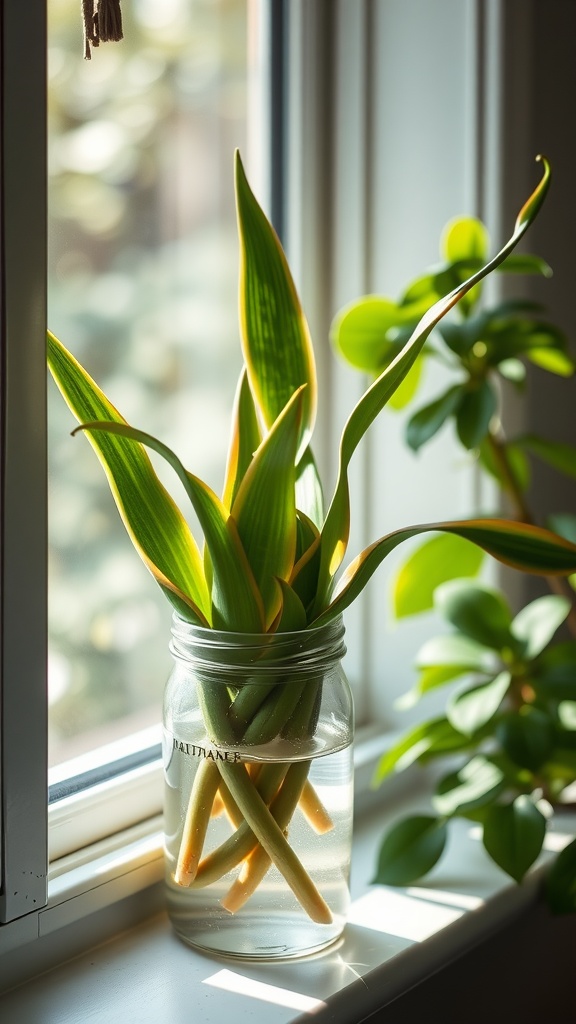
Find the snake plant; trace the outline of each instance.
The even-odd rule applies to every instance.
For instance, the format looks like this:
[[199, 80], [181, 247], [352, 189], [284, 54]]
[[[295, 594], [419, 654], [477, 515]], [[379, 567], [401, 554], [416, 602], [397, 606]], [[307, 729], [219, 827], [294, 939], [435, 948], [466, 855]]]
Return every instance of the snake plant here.
[[[311, 446], [317, 400], [314, 354], [308, 327], [282, 247], [252, 192], [238, 154], [234, 163], [240, 247], [240, 327], [244, 362], [234, 405], [229, 453], [221, 497], [184, 466], [176, 454], [157, 438], [128, 424], [74, 358], [52, 334], [48, 333], [48, 364], [55, 381], [102, 464], [131, 541], [177, 613], [191, 623], [220, 630], [258, 633], [303, 630], [330, 622], [352, 604], [386, 555], [402, 542], [418, 534], [439, 531], [469, 540], [501, 561], [528, 573], [567, 575], [576, 571], [576, 545], [544, 529], [501, 519], [476, 519], [409, 526], [379, 538], [353, 559], [341, 573], [350, 533], [349, 464], [366, 431], [393, 396], [418, 358], [430, 333], [447, 312], [510, 255], [541, 207], [549, 186], [550, 170], [545, 160], [540, 182], [519, 213], [511, 238], [498, 254], [429, 308], [395, 357], [362, 396], [345, 425], [340, 444], [338, 477], [332, 497], [325, 509], [321, 483]], [[285, 834], [256, 791], [243, 765], [238, 766], [235, 794], [254, 835], [311, 913], [306, 872], [295, 862]], [[203, 531], [205, 547], [203, 556], [183, 514], [156, 476], [146, 448], [163, 455], [181, 481]], [[213, 720], [214, 743], [226, 723]], [[191, 808], [203, 804], [196, 791], [191, 797]], [[272, 787], [268, 804], [276, 797]]]

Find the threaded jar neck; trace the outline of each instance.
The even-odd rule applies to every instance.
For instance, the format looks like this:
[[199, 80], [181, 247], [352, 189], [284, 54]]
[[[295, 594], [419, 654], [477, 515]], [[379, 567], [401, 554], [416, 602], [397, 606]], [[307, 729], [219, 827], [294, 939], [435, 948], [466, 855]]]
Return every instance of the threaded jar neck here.
[[204, 671], [240, 668], [249, 670], [251, 676], [276, 672], [280, 669], [289, 669], [291, 673], [323, 670], [340, 661], [346, 652], [344, 641], [345, 630], [341, 616], [322, 626], [291, 632], [268, 634], [241, 633], [217, 630], [193, 625], [174, 612], [172, 623], [170, 650], [175, 659], [182, 660]]

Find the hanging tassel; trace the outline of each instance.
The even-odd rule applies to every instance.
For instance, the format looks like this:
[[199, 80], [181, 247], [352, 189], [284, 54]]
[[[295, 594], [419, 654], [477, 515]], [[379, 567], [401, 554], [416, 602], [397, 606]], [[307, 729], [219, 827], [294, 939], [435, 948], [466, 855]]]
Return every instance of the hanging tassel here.
[[94, 0], [82, 0], [82, 9], [84, 32], [84, 59], [91, 59], [91, 46], [98, 47], [100, 42], [119, 41], [123, 38], [122, 21], [120, 6], [120, 0], [96, 0], [97, 6], [94, 12]]
[[96, 33], [100, 41], [104, 42], [111, 41], [119, 41], [123, 39], [122, 24], [122, 20], [120, 6], [120, 0], [98, 0], [97, 11], [95, 18], [95, 25]]

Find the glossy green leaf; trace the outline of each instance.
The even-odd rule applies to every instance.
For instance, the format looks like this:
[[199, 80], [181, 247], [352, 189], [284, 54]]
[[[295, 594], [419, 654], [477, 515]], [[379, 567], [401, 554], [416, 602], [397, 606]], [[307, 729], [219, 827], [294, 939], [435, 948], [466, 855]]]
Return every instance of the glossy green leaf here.
[[447, 817], [482, 806], [496, 797], [504, 789], [506, 782], [504, 774], [496, 764], [482, 755], [476, 755], [457, 772], [451, 773], [442, 779], [432, 800], [434, 809], [440, 814]]
[[506, 873], [519, 882], [540, 854], [544, 841], [546, 829], [546, 821], [543, 815], [528, 796], [522, 794], [512, 803], [491, 808], [484, 823], [483, 838], [484, 846], [490, 856]]
[[513, 253], [504, 261], [499, 269], [502, 272], [525, 274], [538, 274], [548, 278], [552, 276], [552, 269], [546, 261], [540, 257], [532, 254], [523, 254]]
[[497, 411], [498, 405], [496, 394], [489, 380], [484, 380], [475, 388], [464, 392], [458, 405], [456, 416], [456, 424], [458, 436], [462, 444], [468, 449], [476, 449], [488, 434], [491, 422]]
[[488, 254], [489, 238], [487, 229], [479, 219], [471, 217], [461, 217], [452, 219], [445, 227], [441, 239], [440, 249], [442, 257], [448, 262], [456, 262], [475, 258], [484, 263]]
[[459, 522], [449, 522], [423, 525], [402, 529], [377, 540], [352, 561], [337, 583], [331, 602], [314, 620], [316, 624], [323, 624], [346, 609], [363, 589], [384, 558], [402, 542], [420, 534], [430, 532], [446, 532], [468, 539], [499, 560], [515, 568], [541, 575], [568, 575], [576, 570], [576, 546], [541, 528], [501, 519], [478, 519]]
[[267, 627], [279, 612], [280, 593], [274, 577], [288, 580], [294, 565], [297, 538], [295, 494], [296, 471], [295, 465], [300, 423], [303, 389], [299, 389], [294, 394], [255, 454], [238, 490], [231, 512], [264, 604]]
[[570, 640], [549, 647], [540, 655], [534, 665], [534, 669], [530, 680], [531, 684], [540, 696], [545, 699], [566, 700], [576, 700], [576, 641]]
[[240, 321], [242, 345], [250, 385], [266, 426], [271, 428], [296, 390], [307, 385], [303, 396], [298, 448], [300, 455], [308, 445], [314, 423], [317, 395], [314, 355], [308, 328], [287, 262], [278, 238], [252, 192], [246, 178], [240, 156], [236, 153], [236, 195], [240, 245]]
[[564, 729], [570, 731], [576, 731], [576, 701], [561, 701], [558, 706], [558, 717], [561, 724]]
[[424, 668], [420, 673], [417, 683], [411, 690], [404, 694], [393, 703], [398, 710], [405, 710], [414, 706], [424, 694], [430, 691], [469, 674], [470, 670], [468, 666], [456, 664], [457, 665], [441, 665]]
[[516, 439], [516, 444], [556, 469], [560, 472], [576, 479], [576, 447], [567, 443], [552, 441], [533, 435], [526, 435]]
[[526, 378], [526, 367], [518, 358], [508, 358], [499, 362], [498, 367], [498, 372], [506, 379], [517, 385], [522, 384]]
[[390, 329], [417, 320], [424, 310], [420, 308], [414, 315], [410, 308], [404, 309], [390, 299], [373, 295], [368, 295], [356, 300], [339, 312], [331, 327], [331, 340], [335, 349], [351, 366], [371, 374], [379, 373], [394, 357], [399, 350], [388, 336]]
[[448, 701], [446, 710], [448, 719], [454, 728], [465, 735], [472, 735], [493, 718], [500, 706], [509, 689], [511, 678], [509, 672], [502, 672], [493, 679], [471, 688], [463, 692], [452, 695]]
[[546, 880], [546, 893], [547, 903], [554, 914], [576, 913], [576, 838], [558, 854], [549, 871]]
[[516, 764], [536, 772], [549, 756], [554, 743], [554, 728], [550, 716], [540, 709], [529, 705], [523, 705], [517, 712], [508, 712], [498, 724], [496, 732], [498, 739], [506, 753]]
[[479, 573], [485, 555], [480, 548], [466, 540], [452, 534], [441, 534], [427, 539], [410, 554], [397, 573], [393, 585], [393, 598], [394, 614], [398, 619], [432, 609], [435, 589], [442, 583], [457, 576], [462, 577], [474, 577]]
[[469, 670], [484, 671], [493, 663], [493, 654], [485, 647], [462, 635], [454, 634], [443, 634], [429, 639], [420, 649], [416, 657], [416, 665], [420, 668], [455, 666], [464, 667]]
[[[86, 435], [104, 468], [111, 490], [128, 533], [138, 553], [178, 612], [191, 621], [207, 626], [210, 614], [210, 599], [204, 576], [201, 556], [186, 521], [159, 480], [144, 449], [128, 439], [101, 432]], [[124, 424], [124, 420], [91, 378], [54, 335], [48, 332], [47, 339], [49, 369], [71, 411], [80, 423], [101, 420]]]
[[562, 377], [571, 377], [575, 371], [575, 362], [569, 354], [558, 349], [543, 347], [534, 347], [526, 353], [528, 359], [533, 363], [542, 369]]
[[540, 182], [518, 215], [513, 234], [509, 241], [489, 263], [460, 286], [434, 304], [424, 315], [399, 355], [365, 393], [351, 414], [344, 428], [341, 440], [338, 476], [333, 498], [322, 531], [319, 588], [315, 609], [316, 615], [324, 610], [332, 579], [343, 559], [349, 537], [350, 523], [350, 506], [348, 472], [349, 463], [359, 443], [369, 427], [405, 377], [421, 351], [431, 331], [447, 312], [477, 283], [498, 266], [514, 248], [538, 212], [549, 186], [550, 170], [548, 163], [544, 160], [544, 171]]
[[450, 416], [454, 415], [457, 411], [461, 402], [467, 393], [463, 387], [459, 385], [451, 387], [435, 401], [419, 409], [408, 421], [406, 429], [406, 441], [413, 450], [417, 451], [434, 436], [442, 427]]
[[407, 885], [418, 880], [429, 872], [439, 860], [445, 847], [447, 836], [446, 823], [441, 819], [426, 815], [420, 815], [404, 819], [388, 830], [381, 845], [378, 857], [376, 873], [373, 883], [400, 886]]
[[432, 750], [439, 751], [447, 751], [460, 749], [467, 744], [467, 738], [458, 732], [445, 717], [438, 717], [419, 724], [409, 730], [382, 756], [377, 767], [373, 781], [373, 785], [377, 786], [392, 772], [404, 770], [425, 754]]
[[236, 395], [232, 420], [232, 434], [229, 446], [224, 488], [222, 500], [227, 509], [231, 508], [240, 485], [255, 452], [261, 444], [262, 437], [256, 411], [245, 368], [241, 374]]
[[542, 652], [569, 614], [571, 603], [567, 598], [555, 595], [548, 595], [537, 599], [522, 609], [514, 619], [511, 628], [513, 635], [523, 643], [523, 656], [528, 659], [534, 658]]
[[264, 607], [248, 561], [238, 535], [236, 525], [223, 504], [214, 492], [201, 480], [186, 470], [180, 460], [172, 450], [153, 436], [124, 424], [95, 422], [81, 425], [83, 430], [99, 430], [128, 438], [132, 441], [155, 450], [170, 464], [180, 480], [191, 502], [203, 531], [210, 557], [212, 572], [212, 624], [214, 628], [244, 632], [264, 632]]
[[457, 579], [448, 581], [437, 588], [434, 599], [435, 606], [442, 616], [464, 634], [484, 646], [499, 650], [512, 644], [510, 629], [512, 618], [510, 609], [503, 595], [499, 592], [478, 581]]

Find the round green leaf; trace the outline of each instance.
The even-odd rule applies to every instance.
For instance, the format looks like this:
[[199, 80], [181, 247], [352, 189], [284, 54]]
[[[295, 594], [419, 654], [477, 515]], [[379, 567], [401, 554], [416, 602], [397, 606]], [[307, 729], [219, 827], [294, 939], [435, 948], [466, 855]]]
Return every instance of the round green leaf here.
[[439, 613], [468, 637], [485, 646], [498, 650], [513, 645], [510, 629], [512, 618], [508, 605], [501, 593], [477, 581], [461, 580], [451, 580], [438, 587], [435, 593], [434, 603]]
[[417, 816], [402, 820], [388, 831], [380, 848], [376, 874], [374, 883], [400, 886], [410, 884], [428, 873], [438, 861], [444, 849], [447, 836], [446, 822], [431, 816]]
[[[379, 372], [398, 353], [398, 347], [387, 337], [390, 328], [406, 324], [408, 317], [406, 310], [399, 308], [391, 299], [375, 296], [366, 296], [350, 305], [340, 312], [332, 324], [331, 337], [334, 347], [352, 367], [371, 373]], [[418, 312], [411, 318], [417, 320]]]
[[519, 882], [540, 854], [544, 841], [546, 829], [546, 819], [527, 795], [520, 795], [511, 804], [492, 807], [485, 820], [483, 834], [483, 843], [489, 855], [506, 873]]
[[458, 437], [463, 445], [468, 449], [476, 449], [487, 435], [491, 421], [497, 410], [497, 399], [492, 385], [485, 379], [476, 389], [467, 391], [462, 397], [456, 415]]
[[485, 671], [490, 662], [491, 652], [484, 646], [464, 636], [456, 634], [446, 634], [432, 638], [423, 645], [416, 657], [416, 667], [423, 668], [437, 666], [455, 665], [481, 671]]
[[472, 217], [461, 217], [448, 222], [444, 229], [441, 241], [441, 257], [450, 262], [456, 262], [471, 259], [485, 260], [489, 247], [489, 237], [487, 229], [481, 221]]
[[419, 409], [408, 422], [406, 430], [406, 438], [408, 445], [416, 452], [439, 431], [449, 417], [457, 411], [462, 397], [466, 393], [461, 386], [453, 386], [433, 402]]
[[447, 705], [447, 716], [454, 728], [465, 735], [471, 736], [492, 719], [502, 702], [508, 690], [511, 679], [509, 672], [502, 672], [496, 678], [458, 694], [451, 696]]
[[547, 595], [532, 602], [521, 610], [514, 619], [511, 626], [511, 632], [524, 646], [524, 657], [530, 659], [534, 658], [542, 652], [569, 614], [571, 603], [567, 598], [555, 595]]
[[450, 816], [482, 806], [496, 797], [503, 790], [505, 783], [504, 774], [500, 768], [482, 755], [475, 756], [458, 772], [451, 773], [442, 779], [433, 798], [434, 809], [443, 816]]
[[544, 711], [529, 705], [525, 705], [516, 713], [511, 712], [505, 715], [497, 727], [497, 735], [506, 753], [517, 765], [535, 771], [546, 761], [554, 743], [554, 729], [552, 720]]
[[432, 609], [434, 601], [434, 592], [439, 585], [456, 576], [463, 577], [473, 577], [478, 574], [484, 559], [484, 552], [477, 546], [464, 539], [452, 534], [439, 534], [424, 541], [411, 553], [401, 567], [394, 582], [393, 591], [394, 613], [398, 619]]

